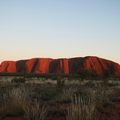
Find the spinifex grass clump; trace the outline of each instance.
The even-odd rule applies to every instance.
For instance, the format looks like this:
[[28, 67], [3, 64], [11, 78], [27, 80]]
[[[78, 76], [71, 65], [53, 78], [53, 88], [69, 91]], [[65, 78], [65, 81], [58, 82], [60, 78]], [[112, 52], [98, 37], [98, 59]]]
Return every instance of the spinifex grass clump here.
[[31, 97], [30, 96], [30, 90], [33, 87], [26, 89], [25, 86], [20, 84], [20, 86], [16, 88], [15, 86], [8, 91], [8, 93], [5, 93], [4, 103], [0, 108], [0, 115], [2, 118], [2, 119], [6, 116], [24, 116], [25, 120], [46, 120], [47, 110], [47, 106], [42, 103], [41, 103], [38, 101], [33, 101]]
[[28, 95], [27, 91], [24, 86], [20, 86], [16, 88], [15, 85], [13, 88], [9, 89], [10, 90], [5, 93], [4, 94], [4, 103], [3, 101], [2, 105], [0, 109], [0, 112], [1, 116], [8, 116], [6, 115], [15, 116], [24, 115], [24, 112], [23, 107], [26, 106], [27, 100], [27, 95]]
[[26, 120], [46, 120], [47, 118], [47, 111], [48, 113], [47, 109], [48, 110], [46, 105], [42, 104], [40, 104], [40, 103], [36, 101], [36, 102], [29, 104], [26, 106], [24, 108], [25, 113], [24, 116]]
[[93, 97], [90, 93], [77, 93], [73, 95], [71, 100], [71, 104], [69, 105], [67, 113], [66, 120], [99, 120], [97, 119], [96, 118], [96, 111], [95, 98], [93, 93]]

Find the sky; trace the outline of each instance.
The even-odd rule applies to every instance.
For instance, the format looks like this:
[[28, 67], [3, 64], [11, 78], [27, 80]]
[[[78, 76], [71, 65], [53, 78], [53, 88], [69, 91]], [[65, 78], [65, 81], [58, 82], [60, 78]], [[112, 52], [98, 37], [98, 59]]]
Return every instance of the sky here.
[[37, 57], [42, 58], [40, 57], [51, 58], [62, 58], [92, 56], [96, 56], [108, 59], [120, 63], [120, 0], [0, 0], [0, 62], [4, 60], [15, 60], [33, 58]]

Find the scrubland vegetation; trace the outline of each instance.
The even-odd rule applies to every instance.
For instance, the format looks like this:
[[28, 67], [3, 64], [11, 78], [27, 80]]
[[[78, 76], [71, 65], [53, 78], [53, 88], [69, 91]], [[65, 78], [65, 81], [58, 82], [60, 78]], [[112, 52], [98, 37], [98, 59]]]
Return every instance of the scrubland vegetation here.
[[0, 83], [0, 119], [3, 120], [8, 116], [16, 117], [14, 116], [22, 117], [23, 120], [77, 120], [104, 120], [105, 118], [104, 119], [105, 110], [106, 106], [113, 104], [114, 100], [118, 99], [120, 91], [120, 84], [119, 80], [110, 79], [100, 80], [89, 80], [74, 78], [76, 79], [69, 79], [65, 77], [64, 78], [59, 76], [54, 78], [54, 80], [52, 79], [42, 77], [40, 78], [28, 78], [15, 76], [11, 81], [2, 80]]

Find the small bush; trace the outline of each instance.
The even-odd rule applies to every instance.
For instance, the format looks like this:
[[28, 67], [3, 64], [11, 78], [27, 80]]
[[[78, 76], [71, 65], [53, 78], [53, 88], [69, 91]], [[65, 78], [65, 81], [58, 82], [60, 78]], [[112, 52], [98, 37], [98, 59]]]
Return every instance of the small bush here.
[[57, 78], [57, 87], [58, 89], [62, 89], [65, 83], [65, 79], [62, 79], [59, 75]]
[[25, 83], [26, 79], [25, 81], [25, 78], [21, 77], [19, 78], [14, 78], [10, 81], [13, 83]]

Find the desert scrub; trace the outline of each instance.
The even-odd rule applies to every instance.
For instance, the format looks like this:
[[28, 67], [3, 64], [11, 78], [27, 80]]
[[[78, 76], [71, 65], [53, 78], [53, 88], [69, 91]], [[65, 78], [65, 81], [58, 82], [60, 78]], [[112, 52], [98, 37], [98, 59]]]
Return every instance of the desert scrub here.
[[113, 89], [109, 87], [109, 88], [102, 85], [104, 84], [99, 84], [96, 88], [94, 88], [95, 99], [96, 103], [95, 102], [96, 106], [96, 110], [99, 114], [100, 113], [104, 111], [104, 105], [111, 103], [111, 99], [112, 99], [114, 93], [114, 89]]
[[64, 87], [60, 93], [59, 93], [57, 97], [56, 95], [56, 100], [59, 101], [65, 102], [68, 103], [71, 101], [71, 98], [74, 94], [75, 93], [79, 90], [78, 89], [77, 87], [70, 87], [66, 88]]

